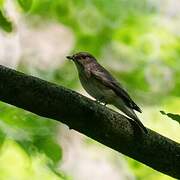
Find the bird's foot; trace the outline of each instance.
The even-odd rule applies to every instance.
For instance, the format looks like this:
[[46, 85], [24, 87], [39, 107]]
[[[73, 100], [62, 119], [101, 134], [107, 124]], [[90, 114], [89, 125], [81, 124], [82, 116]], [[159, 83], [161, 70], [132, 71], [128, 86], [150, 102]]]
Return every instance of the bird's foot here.
[[106, 103], [105, 103], [100, 100], [97, 100], [96, 98], [96, 102], [105, 106], [108, 104]]
[[105, 106], [108, 104], [106, 103], [96, 99], [96, 102]]
[[100, 104], [101, 102], [100, 101], [96, 99], [96, 102]]

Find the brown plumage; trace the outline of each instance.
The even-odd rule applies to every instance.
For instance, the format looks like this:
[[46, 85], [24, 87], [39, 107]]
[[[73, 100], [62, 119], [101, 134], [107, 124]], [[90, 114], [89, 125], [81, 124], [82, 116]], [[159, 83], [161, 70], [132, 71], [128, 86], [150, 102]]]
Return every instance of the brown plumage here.
[[132, 99], [117, 80], [103, 67], [101, 66], [91, 54], [85, 52], [81, 52], [76, 54], [72, 56], [67, 56], [67, 58], [73, 60], [78, 70], [80, 80], [82, 85], [86, 91], [98, 101], [102, 102], [106, 104], [111, 104], [115, 106], [123, 112], [129, 117], [133, 119], [140, 127], [147, 134], [147, 130], [143, 125], [137, 116], [134, 111], [135, 110], [139, 112], [143, 112], [141, 110]]

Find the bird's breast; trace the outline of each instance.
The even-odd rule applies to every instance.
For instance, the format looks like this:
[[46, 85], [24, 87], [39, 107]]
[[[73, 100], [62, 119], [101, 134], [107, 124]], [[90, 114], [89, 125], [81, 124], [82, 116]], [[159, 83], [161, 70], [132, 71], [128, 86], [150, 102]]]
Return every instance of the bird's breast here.
[[116, 97], [116, 93], [115, 95], [114, 91], [107, 87], [102, 83], [98, 80], [93, 77], [92, 76], [88, 78], [89, 77], [87, 77], [83, 74], [84, 75], [80, 74], [79, 75], [79, 76], [81, 83], [83, 87], [87, 92], [89, 94], [96, 99], [101, 101], [102, 102], [108, 103], [111, 104], [112, 100], [113, 102]]

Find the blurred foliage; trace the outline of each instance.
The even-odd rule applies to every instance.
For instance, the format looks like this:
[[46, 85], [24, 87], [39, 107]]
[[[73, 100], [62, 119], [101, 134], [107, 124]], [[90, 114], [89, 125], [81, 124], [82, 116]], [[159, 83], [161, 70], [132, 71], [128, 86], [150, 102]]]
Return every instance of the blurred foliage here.
[[33, 1], [34, 0], [17, 0], [18, 2], [25, 12], [29, 11], [31, 8]]
[[[72, 51], [88, 51], [95, 55], [117, 78], [121, 79], [122, 83], [128, 90], [145, 108], [158, 107], [165, 104], [167, 109], [173, 110], [174, 106], [179, 112], [180, 80], [179, 82], [180, 72], [180, 36], [178, 28], [179, 22], [179, 17], [170, 19], [161, 14], [155, 1], [143, 0], [122, 1], [116, 0], [111, 1], [105, 0], [89, 0], [85, 1], [79, 0], [16, 0], [19, 9], [23, 9], [24, 17], [27, 23], [35, 23], [35, 25], [50, 21], [58, 23], [67, 27], [73, 32], [76, 42]], [[68, 177], [56, 174], [55, 168], [62, 156], [62, 151], [56, 140], [57, 132], [57, 123], [5, 104], [0, 104], [0, 140], [1, 145], [0, 164], [0, 171], [5, 173], [0, 175], [0, 180], [13, 173], [21, 171], [24, 177], [30, 177], [34, 179], [41, 179], [43, 176], [35, 173], [46, 172], [43, 179], [57, 179], [56, 175], [60, 179], [68, 179]], [[20, 70], [73, 89], [79, 88], [76, 69], [69, 63], [64, 64], [51, 70], [45, 71], [38, 69], [32, 69], [29, 67], [19, 66]], [[133, 160], [127, 160], [130, 166], [138, 179], [150, 179], [165, 180], [170, 178], [159, 173], [156, 173], [145, 166]], [[0, 27], [10, 33], [13, 29], [12, 23], [9, 19], [4, 6], [5, 0], [0, 0]], [[13, 168], [8, 166], [12, 157], [13, 161], [14, 154], [18, 154], [20, 164]], [[158, 118], [153, 115], [152, 120], [154, 126], [158, 126], [156, 121]], [[168, 113], [167, 116], [175, 119], [180, 117]], [[163, 127], [169, 130], [169, 125], [163, 121]], [[28, 172], [23, 168], [25, 161], [29, 168]], [[161, 120], [158, 127], [162, 127]], [[36, 167], [39, 171], [35, 172]]]
[[0, 0], [0, 8], [2, 8], [4, 3], [4, 0]]
[[[80, 49], [90, 51], [96, 55], [99, 55], [104, 44], [109, 43], [111, 40], [113, 34], [118, 26], [123, 23], [124, 19], [128, 16], [142, 12], [147, 11], [145, 0], [140, 2], [139, 4], [137, 0], [133, 0], [128, 7], [126, 1], [113, 0], [113, 4], [111, 1], [104, 0], [96, 1], [98, 0], [88, 1], [83, 1], [79, 0], [75, 1], [71, 0], [68, 1], [62, 0], [53, 1], [49, 0], [43, 1], [39, 0], [35, 0], [34, 5], [32, 10], [32, 14], [40, 15], [44, 17], [56, 19], [61, 23], [72, 28], [77, 40], [76, 44], [75, 49], [79, 51]], [[136, 7], [138, 10], [140, 11], [136, 11]]]
[[[0, 29], [1, 27], [4, 31], [9, 32], [11, 32], [13, 28], [12, 27], [12, 22], [10, 21], [9, 20], [4, 14], [0, 8]], [[1, 6], [1, 2], [0, 4]]]
[[68, 179], [63, 175], [61, 175], [54, 172], [49, 168], [48, 163], [50, 163], [49, 159], [44, 156], [43, 154], [37, 153], [33, 156], [28, 154], [27, 153], [19, 144], [12, 140], [8, 139], [6, 139], [2, 145], [1, 147], [0, 156], [0, 179], [3, 180], [9, 180], [13, 179], [24, 180], [37, 180], [41, 179], [48, 180], [61, 180]]
[[150, 180], [171, 180], [175, 179], [168, 176], [163, 174], [164, 173], [159, 173], [159, 172], [152, 169], [144, 165], [139, 163], [138, 161], [128, 158], [126, 158], [129, 164], [131, 169], [137, 178], [139, 180], [145, 180], [143, 179]]
[[173, 120], [177, 121], [180, 125], [180, 115], [179, 114], [167, 113], [163, 112], [165, 111], [160, 111], [162, 115], [166, 115]]
[[[39, 160], [40, 161], [49, 162], [45, 165], [52, 167], [48, 170], [50, 171], [53, 169], [55, 170], [56, 165], [61, 159], [62, 155], [62, 151], [60, 146], [57, 143], [55, 138], [57, 133], [57, 126], [55, 121], [49, 121], [48, 119], [40, 117], [31, 113], [25, 111], [21, 109], [16, 108], [12, 106], [1, 103], [0, 106], [0, 139], [1, 149], [3, 149], [4, 144], [8, 143], [7, 142], [7, 138], [15, 140], [17, 142], [16, 146], [13, 141], [13, 143], [16, 147], [17, 145], [21, 152], [28, 153], [26, 156], [28, 155], [33, 157], [40, 153], [43, 154], [40, 156], [46, 155], [46, 161], [45, 161], [38, 156]], [[2, 155], [1, 153], [0, 158], [0, 160]], [[7, 169], [6, 165], [4, 168]], [[0, 177], [4, 177], [3, 175]], [[66, 179], [65, 177], [62, 179]]]

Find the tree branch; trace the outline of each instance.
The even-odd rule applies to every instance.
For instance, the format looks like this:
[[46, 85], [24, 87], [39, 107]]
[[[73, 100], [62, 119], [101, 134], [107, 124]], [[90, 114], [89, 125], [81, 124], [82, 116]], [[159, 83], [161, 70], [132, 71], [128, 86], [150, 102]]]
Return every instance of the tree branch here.
[[3, 66], [0, 66], [0, 100], [24, 109], [39, 115], [42, 116], [57, 120], [68, 125], [72, 129], [74, 129], [104, 144], [109, 147], [139, 161], [153, 168], [154, 169], [171, 176], [175, 178], [180, 178], [180, 144], [173, 141], [151, 130], [148, 130], [148, 134], [139, 133], [136, 125], [130, 120], [124, 116], [104, 106], [99, 104], [92, 100], [64, 87], [53, 84], [35, 77], [29, 76]]

